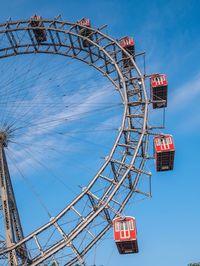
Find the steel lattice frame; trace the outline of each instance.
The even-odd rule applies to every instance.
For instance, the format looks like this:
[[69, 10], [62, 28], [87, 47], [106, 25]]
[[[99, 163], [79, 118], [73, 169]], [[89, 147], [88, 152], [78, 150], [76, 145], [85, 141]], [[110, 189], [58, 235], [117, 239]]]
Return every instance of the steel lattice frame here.
[[[71, 265], [78, 261], [84, 264], [84, 256], [92, 247], [112, 226], [112, 221], [115, 216], [120, 214], [127, 203], [134, 193], [142, 193], [147, 196], [151, 194], [139, 190], [138, 185], [141, 176], [144, 175], [150, 178], [151, 173], [143, 170], [144, 165], [147, 158], [148, 138], [150, 128], [148, 126], [148, 109], [149, 101], [145, 87], [145, 77], [141, 72], [130, 54], [129, 54], [120, 46], [118, 42], [100, 31], [103, 29], [89, 28], [91, 32], [90, 37], [85, 37], [79, 34], [80, 26], [78, 23], [70, 23], [57, 18], [52, 20], [43, 20], [44, 26], [40, 28], [45, 29], [47, 33], [47, 41], [39, 44], [35, 41], [33, 30], [29, 20], [19, 21], [9, 21], [0, 25], [0, 58], [19, 55], [21, 54], [44, 53], [61, 55], [80, 60], [95, 68], [110, 80], [120, 94], [123, 102], [124, 108], [122, 123], [110, 154], [106, 158], [105, 162], [90, 182], [74, 200], [60, 212], [57, 216], [52, 218], [49, 222], [9, 248], [0, 249], [0, 256], [5, 256], [9, 252], [26, 246], [29, 256], [29, 261], [26, 265], [38, 265], [57, 255], [60, 251], [65, 249], [67, 254], [63, 265]], [[77, 217], [79, 220], [78, 224], [70, 226], [64, 226], [61, 222], [69, 217]], [[50, 235], [53, 229], [56, 232], [49, 245], [45, 245], [42, 240], [44, 235]], [[122, 50], [132, 64], [129, 68], [123, 68]], [[77, 240], [80, 235], [86, 233], [89, 238], [85, 237], [83, 245], [78, 246]], [[106, 189], [97, 193], [95, 191], [98, 186], [102, 181], [105, 185]], [[82, 40], [86, 40], [92, 45], [85, 48], [82, 45]], [[80, 206], [84, 204], [89, 201], [84, 212], [80, 211]], [[94, 224], [97, 225], [95, 233], [91, 229]], [[119, 150], [122, 155], [119, 160]], [[111, 176], [108, 176], [108, 172], [112, 172]], [[28, 249], [31, 245], [35, 249]], [[123, 193], [119, 192], [123, 189]]]

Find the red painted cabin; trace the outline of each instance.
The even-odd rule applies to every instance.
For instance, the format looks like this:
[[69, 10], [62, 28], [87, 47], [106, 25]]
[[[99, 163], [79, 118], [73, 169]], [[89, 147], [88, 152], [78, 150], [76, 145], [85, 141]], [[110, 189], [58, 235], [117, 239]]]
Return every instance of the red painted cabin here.
[[154, 138], [154, 150], [155, 154], [156, 170], [158, 171], [162, 171], [173, 170], [174, 164], [175, 145], [173, 140], [172, 135], [159, 135]]
[[128, 216], [124, 218], [122, 218], [118, 217], [113, 220], [114, 234], [114, 239], [118, 249], [119, 253], [121, 254], [138, 253], [137, 233], [136, 230], [135, 218], [133, 217]]
[[[121, 39], [119, 43], [120, 43], [120, 44], [128, 53], [132, 55], [135, 60], [135, 46], [134, 39], [130, 37], [126, 36]], [[123, 64], [124, 68], [126, 68], [132, 66], [133, 66], [132, 62], [128, 57], [127, 59], [127, 55], [122, 51]]]
[[[79, 34], [90, 39], [91, 40], [92, 40], [91, 31], [90, 29], [86, 29], [86, 28], [79, 27]], [[91, 24], [90, 19], [84, 18], [79, 21], [78, 22], [78, 23], [80, 26], [91, 27]], [[88, 47], [92, 45], [91, 43], [86, 40], [82, 40], [82, 43], [83, 47]]]
[[40, 16], [36, 16], [36, 15], [32, 17], [31, 16], [30, 23], [31, 27], [36, 28], [32, 30], [34, 31], [33, 32], [35, 36], [35, 38], [38, 43], [43, 42], [45, 42], [47, 40], [46, 31], [44, 28], [42, 29], [39, 27], [44, 27], [43, 20], [42, 22], [42, 17]]
[[31, 17], [30, 22], [31, 27], [34, 27], [33, 32], [35, 36], [35, 38], [38, 43], [43, 42], [47, 40], [46, 34], [46, 30], [44, 28], [42, 29], [38, 27], [44, 27], [43, 20], [42, 22], [42, 18], [43, 17], [39, 16], [36, 15]]
[[168, 83], [166, 77], [166, 75], [162, 74], [158, 74], [151, 76], [150, 80], [151, 94], [151, 98], [153, 102], [153, 109], [162, 108], [167, 107], [167, 95]]

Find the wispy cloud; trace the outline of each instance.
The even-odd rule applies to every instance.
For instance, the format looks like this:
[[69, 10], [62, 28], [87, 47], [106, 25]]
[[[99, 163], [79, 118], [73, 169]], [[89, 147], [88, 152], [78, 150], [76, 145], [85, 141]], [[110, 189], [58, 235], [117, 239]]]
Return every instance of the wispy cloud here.
[[179, 87], [175, 92], [171, 94], [171, 97], [169, 101], [169, 111], [172, 112], [176, 112], [189, 107], [192, 107], [195, 101], [198, 100], [199, 100], [200, 94], [200, 74], [199, 74], [192, 78], [185, 84]]
[[[106, 84], [99, 89], [97, 83], [95, 88], [88, 85], [88, 92], [84, 93], [79, 90], [74, 92], [63, 99], [64, 106], [68, 104], [68, 107], [63, 109], [63, 107], [53, 105], [53, 108], [48, 108], [40, 114], [37, 107], [43, 102], [45, 101], [51, 104], [55, 100], [51, 96], [41, 95], [37, 99], [34, 97], [28, 100], [20, 102], [20, 100], [16, 101], [16, 105], [19, 106], [17, 110], [16, 116], [24, 112], [23, 109], [24, 105], [30, 106], [34, 106], [32, 116], [34, 117], [33, 121], [28, 121], [28, 124], [19, 121], [19, 126], [21, 123], [24, 128], [18, 136], [16, 142], [20, 145], [14, 144], [10, 145], [10, 152], [15, 156], [17, 165], [23, 170], [31, 166], [29, 165], [36, 166], [37, 161], [41, 161], [48, 156], [48, 160], [52, 160], [51, 154], [53, 158], [56, 154], [53, 150], [51, 153], [51, 148], [67, 153], [77, 151], [82, 147], [77, 145], [75, 141], [71, 139], [76, 133], [80, 126], [83, 127], [82, 118], [83, 118], [94, 111], [99, 108], [99, 112], [101, 115], [101, 103], [106, 104], [104, 106], [109, 106], [109, 102], [113, 103], [113, 90], [110, 86]], [[66, 136], [63, 138], [58, 136], [55, 139], [55, 132], [66, 132]], [[98, 112], [96, 115], [96, 121], [94, 124], [98, 125]], [[84, 124], [85, 119], [83, 121]]]
[[[38, 168], [37, 161], [42, 162], [48, 157], [48, 166], [57, 159], [57, 164], [62, 163], [62, 157], [64, 158], [71, 154], [80, 153], [88, 148], [84, 139], [90, 140], [97, 143], [101, 137], [101, 143], [108, 138], [111, 139], [111, 134], [108, 135], [106, 131], [108, 128], [119, 127], [118, 119], [115, 104], [121, 103], [121, 99], [118, 93], [112, 84], [91, 68], [82, 66], [83, 64], [69, 64], [64, 59], [58, 62], [49, 58], [48, 64], [43, 60], [31, 59], [25, 63], [22, 58], [16, 63], [16, 67], [12, 67], [11, 73], [7, 71], [7, 66], [5, 67], [3, 80], [4, 84], [1, 94], [6, 94], [6, 97], [1, 97], [0, 104], [2, 110], [0, 120], [1, 127], [4, 120], [10, 125], [14, 122], [13, 129], [17, 129], [14, 133], [13, 143], [9, 143], [9, 152], [13, 156], [18, 167], [29, 172], [33, 167]], [[78, 134], [82, 130], [88, 131], [87, 134]], [[91, 130], [100, 131], [95, 134]]]
[[187, 83], [177, 88], [175, 92], [171, 94], [168, 100], [169, 104], [169, 108], [167, 109], [167, 113], [168, 113], [171, 120], [172, 120], [170, 123], [175, 125], [176, 132], [181, 132], [182, 134], [186, 134], [189, 132], [195, 132], [200, 126], [200, 107], [199, 103], [200, 99], [200, 73], [195, 76], [190, 78], [191, 79], [187, 81]]

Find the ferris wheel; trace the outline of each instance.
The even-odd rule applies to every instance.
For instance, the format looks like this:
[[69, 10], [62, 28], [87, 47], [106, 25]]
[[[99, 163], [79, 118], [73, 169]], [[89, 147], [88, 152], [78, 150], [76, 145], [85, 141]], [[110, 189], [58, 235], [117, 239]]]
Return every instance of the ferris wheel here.
[[[12, 105], [12, 110], [15, 115], [9, 124], [5, 119], [1, 119], [0, 134], [1, 211], [3, 216], [5, 236], [1, 240], [0, 257], [3, 265], [50, 265], [50, 261], [56, 265], [73, 265], [77, 263], [86, 266], [85, 255], [113, 226], [115, 241], [120, 254], [136, 253], [139, 251], [136, 232], [136, 222], [134, 217], [124, 215], [123, 210], [133, 195], [140, 194], [146, 197], [151, 197], [151, 190], [144, 192], [139, 185], [142, 178], [147, 179], [150, 187], [151, 177], [151, 172], [145, 169], [145, 161], [155, 158], [157, 171], [173, 170], [175, 148], [172, 136], [155, 132], [156, 128], [150, 124], [148, 115], [150, 105], [154, 109], [162, 109], [167, 107], [167, 80], [166, 75], [162, 74], [147, 75], [141, 71], [137, 63], [143, 53], [136, 54], [134, 39], [129, 37], [124, 37], [119, 40], [115, 40], [103, 32], [105, 26], [98, 28], [93, 28], [89, 19], [84, 18], [74, 23], [64, 21], [59, 17], [52, 19], [44, 19], [39, 16], [34, 16], [27, 20], [9, 21], [0, 25], [0, 59], [5, 61], [5, 58], [31, 54], [37, 55], [41, 54], [58, 55], [85, 63], [96, 70], [111, 83], [115, 89], [115, 93], [120, 95], [123, 108], [121, 123], [111, 149], [100, 167], [87, 185], [81, 188], [81, 192], [56, 215], [52, 217], [42, 226], [25, 236], [23, 230], [12, 184], [9, 167], [8, 151], [10, 143], [15, 143], [15, 136], [20, 129], [25, 135], [24, 126], [30, 127], [30, 121], [25, 116], [29, 111], [23, 110], [17, 111], [17, 107]], [[63, 125], [69, 117], [56, 117], [53, 107], [57, 98], [54, 94], [53, 102], [48, 105], [52, 108], [50, 121], [42, 121], [46, 131], [49, 125], [62, 120]], [[154, 156], [149, 156], [149, 141], [154, 135]], [[146, 78], [150, 79], [150, 94], [145, 86]], [[22, 94], [21, 99], [25, 105], [28, 95]], [[1, 102], [4, 106], [8, 114], [10, 109], [8, 104]], [[34, 105], [40, 114], [39, 102]], [[13, 94], [12, 90], [8, 88], [8, 95]], [[31, 126], [36, 126], [38, 121], [34, 121]], [[59, 260], [62, 256], [62, 262], [59, 264]], [[11, 99], [6, 96], [7, 102]], [[0, 93], [2, 99], [4, 94]], [[22, 79], [19, 75], [18, 80]]]

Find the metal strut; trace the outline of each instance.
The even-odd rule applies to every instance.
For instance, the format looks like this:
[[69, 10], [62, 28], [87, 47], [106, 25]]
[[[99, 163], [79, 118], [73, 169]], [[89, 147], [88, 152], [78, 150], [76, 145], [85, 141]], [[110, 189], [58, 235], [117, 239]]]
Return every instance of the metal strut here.
[[[13, 189], [11, 181], [8, 167], [5, 153], [4, 149], [7, 145], [7, 137], [6, 133], [0, 131], [0, 179], [1, 177], [0, 187], [2, 207], [3, 217], [4, 215], [5, 235], [5, 242], [7, 248], [12, 246], [17, 242], [22, 240], [24, 238], [21, 224], [17, 207]], [[8, 253], [8, 257], [9, 265], [12, 266], [21, 265], [19, 264], [26, 265], [30, 261], [28, 257], [27, 250], [25, 244], [17, 249], [14, 249]]]

